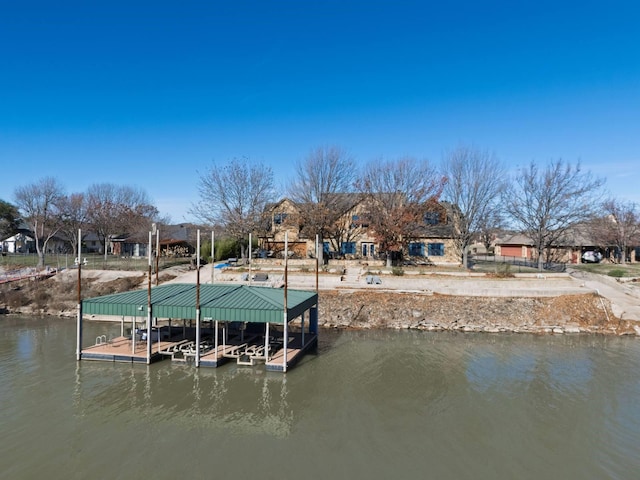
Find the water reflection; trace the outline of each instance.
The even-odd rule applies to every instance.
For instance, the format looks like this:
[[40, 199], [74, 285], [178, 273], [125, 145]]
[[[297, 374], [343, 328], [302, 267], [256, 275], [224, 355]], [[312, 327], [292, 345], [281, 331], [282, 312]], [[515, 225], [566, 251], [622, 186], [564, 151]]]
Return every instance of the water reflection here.
[[640, 404], [640, 343], [637, 339], [589, 336], [478, 335], [417, 332], [322, 332], [318, 357], [309, 357], [286, 374], [232, 364], [212, 369], [160, 362], [149, 366], [85, 361], [75, 362], [74, 323], [53, 319], [23, 319], [0, 323], [0, 425], [6, 439], [0, 464], [2, 478], [35, 478], [62, 470], [72, 478], [89, 478], [97, 472], [118, 478], [142, 478], [154, 473], [160, 478], [223, 475], [244, 478], [260, 472], [267, 478], [311, 471], [314, 478], [429, 478], [460, 479], [565, 478], [569, 479], [634, 478], [640, 468]]
[[222, 369], [197, 369], [190, 366], [177, 366], [166, 363], [149, 365], [109, 364], [85, 361], [76, 363], [75, 386], [73, 398], [76, 415], [82, 416], [99, 414], [104, 411], [121, 414], [136, 419], [151, 419], [190, 428], [213, 428], [236, 434], [257, 433], [281, 437], [290, 434], [294, 420], [294, 411], [288, 402], [287, 376], [278, 373], [265, 372], [258, 369], [229, 366]]

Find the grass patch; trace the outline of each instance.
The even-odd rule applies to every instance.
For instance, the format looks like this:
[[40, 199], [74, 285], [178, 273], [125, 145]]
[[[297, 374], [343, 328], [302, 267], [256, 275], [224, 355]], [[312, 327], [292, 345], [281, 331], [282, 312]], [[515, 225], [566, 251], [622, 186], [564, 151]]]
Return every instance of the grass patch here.
[[[598, 264], [587, 264], [571, 265], [571, 268], [578, 271], [582, 271], [595, 274], [611, 276], [616, 278], [631, 277], [640, 277], [640, 264], [638, 263], [619, 265], [614, 265], [610, 263], [602, 263]], [[611, 272], [615, 272], [612, 276]]]
[[612, 269], [607, 273], [609, 277], [620, 278], [626, 276], [626, 272], [624, 270], [618, 269]]

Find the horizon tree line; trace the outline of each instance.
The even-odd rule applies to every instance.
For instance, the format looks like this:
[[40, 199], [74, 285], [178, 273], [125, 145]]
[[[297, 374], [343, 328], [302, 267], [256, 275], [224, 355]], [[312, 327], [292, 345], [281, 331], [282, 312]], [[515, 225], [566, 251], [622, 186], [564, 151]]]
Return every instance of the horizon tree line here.
[[44, 267], [49, 244], [54, 237], [61, 236], [70, 243], [72, 251], [77, 251], [78, 245], [77, 233], [81, 228], [85, 233], [88, 228], [98, 236], [106, 254], [109, 240], [111, 236], [126, 234], [132, 235], [143, 232], [149, 228], [153, 222], [162, 220], [157, 209], [152, 203], [147, 193], [140, 188], [105, 183], [93, 184], [86, 191], [67, 194], [62, 184], [55, 177], [45, 177], [32, 183], [16, 188], [14, 195], [15, 205], [0, 200], [0, 232], [3, 238], [18, 231], [22, 221], [33, 234], [39, 269]]
[[[439, 168], [430, 161], [408, 156], [395, 159], [375, 159], [359, 168], [353, 156], [339, 146], [316, 147], [295, 164], [295, 176], [284, 191], [277, 192], [273, 171], [270, 167], [245, 157], [233, 158], [225, 163], [215, 163], [198, 177], [199, 202], [193, 204], [188, 213], [237, 242], [242, 258], [249, 256], [248, 234], [264, 232], [270, 226], [264, 212], [277, 198], [288, 197], [300, 207], [300, 213], [294, 221], [305, 238], [329, 239], [337, 250], [364, 225], [373, 232], [380, 248], [389, 259], [396, 252], [403, 252], [424, 223], [424, 215], [442, 200], [452, 205], [450, 216], [455, 247], [463, 265], [467, 266], [469, 246], [478, 240], [488, 247], [499, 230], [519, 231], [532, 239], [541, 270], [547, 250], [577, 224], [589, 224], [593, 237], [602, 243], [624, 252], [640, 237], [640, 216], [637, 204], [607, 196], [603, 189], [605, 181], [582, 169], [580, 163], [572, 164], [559, 159], [540, 165], [533, 161], [511, 173], [493, 152], [472, 146], [462, 145], [445, 153]], [[19, 218], [33, 231], [39, 266], [44, 266], [47, 245], [52, 238], [62, 232], [77, 250], [76, 232], [83, 227], [93, 229], [106, 249], [110, 235], [142, 233], [154, 223], [169, 222], [168, 217], [162, 217], [146, 192], [140, 188], [106, 183], [93, 184], [84, 192], [67, 194], [61, 183], [52, 176], [15, 189], [14, 204], [0, 200], [0, 233], [4, 236], [16, 231]], [[357, 201], [366, 201], [368, 208], [352, 225], [344, 224], [344, 216]]]
[[[423, 224], [424, 215], [436, 202], [445, 201], [454, 206], [451, 212], [454, 244], [463, 265], [468, 265], [469, 246], [478, 240], [488, 246], [498, 231], [509, 230], [520, 232], [532, 238], [541, 270], [551, 247], [576, 224], [589, 224], [593, 237], [603, 245], [614, 246], [623, 251], [638, 238], [639, 213], [637, 204], [607, 197], [603, 189], [605, 181], [582, 169], [580, 162], [572, 164], [560, 159], [541, 165], [533, 161], [511, 173], [491, 151], [462, 145], [445, 153], [440, 169], [427, 160], [405, 157], [391, 160], [377, 159], [358, 169], [354, 158], [339, 146], [317, 147], [295, 164], [295, 177], [283, 193], [300, 207], [300, 214], [292, 220], [304, 238], [330, 239], [336, 248], [355, 231], [345, 227], [344, 216], [354, 204], [354, 199], [368, 199], [369, 210], [358, 221], [373, 231], [381, 249], [389, 256], [393, 252], [406, 251], [408, 243], [416, 236], [414, 232]], [[237, 231], [237, 240], [242, 241], [248, 231], [259, 232], [269, 227], [263, 214], [266, 208], [276, 200], [273, 173], [269, 166], [243, 158], [235, 158], [225, 165], [215, 164], [202, 178], [200, 185], [201, 201], [193, 206], [191, 213], [202, 220], [218, 219], [220, 226], [230, 232], [235, 224], [242, 224], [244, 233]], [[256, 176], [246, 175], [249, 171], [261, 172]], [[596, 228], [597, 219], [601, 226]]]

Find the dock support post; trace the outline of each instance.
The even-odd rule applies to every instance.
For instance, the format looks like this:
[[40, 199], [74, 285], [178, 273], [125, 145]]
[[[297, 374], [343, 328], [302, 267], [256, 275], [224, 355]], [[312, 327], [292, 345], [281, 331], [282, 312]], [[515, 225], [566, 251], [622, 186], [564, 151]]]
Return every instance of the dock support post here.
[[[152, 237], [153, 233], [150, 230], [148, 240], [149, 240], [148, 249], [148, 278], [147, 313], [147, 364], [151, 364], [151, 356], [153, 339], [152, 332], [152, 302], [151, 298], [152, 270]], [[155, 231], [156, 224], [153, 224]]]
[[151, 364], [152, 346], [153, 342], [152, 327], [152, 317], [151, 306], [148, 306], [147, 317], [147, 365]]
[[78, 241], [77, 264], [78, 271], [77, 280], [77, 338], [76, 355], [77, 361], [81, 361], [82, 349], [82, 306], [81, 283], [81, 250], [82, 240], [81, 228], [78, 231]]
[[76, 354], [76, 358], [79, 362], [81, 360], [82, 350], [82, 305], [80, 301], [77, 306], [77, 339]]
[[216, 363], [217, 365], [218, 357], [218, 349], [219, 339], [218, 324], [218, 320], [215, 320], [215, 328], [214, 337], [215, 353], [215, 357]]
[[196, 347], [195, 366], [198, 367], [200, 366], [200, 356], [201, 327], [201, 321], [200, 298], [200, 231], [198, 228], [197, 233], [197, 248], [196, 256], [197, 260], [196, 265], [196, 308], [195, 312], [196, 320]]
[[198, 367], [200, 366], [200, 357], [201, 349], [200, 351], [201, 332], [200, 323], [201, 325], [200, 318], [200, 311], [199, 307], [196, 311], [196, 347], [195, 366]]
[[317, 305], [310, 309], [309, 330], [310, 333], [316, 335], [318, 334], [318, 309]]

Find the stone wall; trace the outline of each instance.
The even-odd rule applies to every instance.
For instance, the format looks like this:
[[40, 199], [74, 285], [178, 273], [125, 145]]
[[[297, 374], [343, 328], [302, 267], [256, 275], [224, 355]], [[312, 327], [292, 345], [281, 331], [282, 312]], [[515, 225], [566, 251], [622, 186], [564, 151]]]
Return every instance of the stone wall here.
[[623, 334], [640, 334], [631, 322], [621, 321], [612, 315], [608, 301], [594, 294], [566, 295], [550, 298], [529, 298], [515, 297], [499, 298], [452, 296], [447, 295], [365, 291], [353, 292], [340, 292], [322, 291], [319, 298], [320, 310], [320, 325], [327, 328], [365, 329], [382, 328], [400, 329], [445, 330], [476, 332], [578, 333], [583, 332]]

